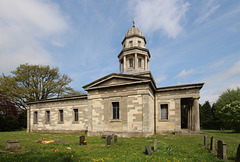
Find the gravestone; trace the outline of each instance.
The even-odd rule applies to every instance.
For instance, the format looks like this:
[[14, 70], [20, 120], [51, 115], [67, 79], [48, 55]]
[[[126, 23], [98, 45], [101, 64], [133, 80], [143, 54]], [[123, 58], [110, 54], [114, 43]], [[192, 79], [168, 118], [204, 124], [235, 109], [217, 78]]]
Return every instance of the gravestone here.
[[84, 140], [85, 142], [85, 136], [80, 136], [80, 145], [85, 145]]
[[20, 141], [18, 140], [10, 140], [6, 141], [5, 145], [5, 149], [19, 149], [20, 147]]
[[237, 152], [235, 162], [240, 162], [240, 143], [237, 150]]
[[218, 142], [218, 146], [217, 157], [221, 159], [225, 159], [223, 160], [227, 159], [226, 149], [226, 145], [228, 145], [222, 140], [218, 140], [217, 144]]
[[109, 136], [106, 136], [106, 146], [111, 145], [111, 136], [107, 135]]
[[114, 143], [117, 143], [117, 135], [114, 135]]
[[210, 148], [211, 153], [214, 153], [212, 154], [216, 153], [215, 146], [215, 139], [212, 135], [211, 139]]
[[157, 150], [157, 139], [155, 139], [154, 142], [154, 151]]
[[145, 148], [145, 153], [148, 155], [152, 155], [152, 151], [150, 146], [148, 145], [146, 145]]
[[204, 135], [204, 146], [207, 147], [207, 135]]

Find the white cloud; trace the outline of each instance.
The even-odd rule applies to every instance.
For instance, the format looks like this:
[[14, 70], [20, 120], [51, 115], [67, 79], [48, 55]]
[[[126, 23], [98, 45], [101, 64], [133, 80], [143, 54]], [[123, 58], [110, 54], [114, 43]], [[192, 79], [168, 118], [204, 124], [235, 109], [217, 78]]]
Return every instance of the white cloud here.
[[209, 69], [214, 69], [218, 68], [226, 62], [223, 60], [218, 61], [220, 62], [215, 63], [212, 65], [211, 65]]
[[130, 3], [130, 8], [133, 12], [135, 23], [136, 21], [136, 26], [138, 26], [142, 29], [144, 33], [152, 33], [157, 31], [161, 31], [169, 37], [174, 38], [178, 36], [183, 30], [181, 22], [184, 20], [185, 16], [186, 13], [190, 4], [187, 2], [182, 1], [184, 0], [146, 0], [138, 1], [136, 0], [136, 1]]
[[209, 0], [207, 4], [206, 2], [200, 16], [193, 22], [196, 23], [201, 23], [207, 19], [208, 19], [208, 17], [214, 13], [220, 6], [221, 5], [214, 5], [214, 0]]
[[156, 79], [156, 83], [159, 83], [167, 79], [167, 76], [165, 75], [163, 75], [161, 76]]
[[234, 65], [227, 69], [209, 77], [203, 79], [203, 83], [204, 81], [205, 83], [204, 87], [201, 93], [202, 98], [201, 101], [204, 102], [205, 100], [209, 100], [212, 103], [216, 102], [220, 94], [230, 88], [231, 89], [235, 89], [235, 88], [240, 86], [239, 79], [240, 81], [240, 61], [236, 61]]
[[28, 62], [31, 64], [50, 64], [52, 60], [50, 53], [44, 48], [44, 43], [51, 43], [56, 41], [58, 37], [69, 29], [66, 19], [61, 13], [57, 5], [49, 1], [29, 0], [0, 0], [0, 41], [0, 66], [1, 72], [8, 72], [9, 70], [13, 70], [20, 64]]
[[184, 77], [193, 73], [195, 71], [191, 70], [187, 70], [189, 71], [184, 70], [180, 72], [177, 76], [180, 77]]

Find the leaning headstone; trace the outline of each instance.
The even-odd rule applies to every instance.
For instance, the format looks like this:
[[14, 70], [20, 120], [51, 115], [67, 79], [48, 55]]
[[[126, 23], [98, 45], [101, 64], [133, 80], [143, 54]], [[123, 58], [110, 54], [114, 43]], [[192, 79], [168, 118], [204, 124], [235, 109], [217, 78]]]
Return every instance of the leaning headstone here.
[[6, 141], [5, 145], [5, 149], [19, 149], [20, 147], [20, 141], [18, 140], [10, 140]]
[[117, 135], [114, 135], [114, 143], [117, 143]]
[[146, 145], [145, 148], [145, 153], [148, 155], [152, 155], [152, 151], [150, 146], [148, 145]]
[[217, 157], [221, 159], [225, 159], [223, 160], [227, 159], [226, 149], [226, 145], [228, 145], [222, 140], [218, 140], [217, 144], [218, 142], [218, 146]]
[[109, 136], [106, 136], [106, 146], [111, 145], [111, 136], [107, 135]]
[[214, 153], [212, 154], [216, 153], [215, 146], [215, 139], [212, 135], [211, 139], [210, 148], [211, 153]]
[[237, 150], [237, 152], [235, 162], [240, 162], [240, 143]]
[[84, 145], [85, 137], [86, 136], [80, 136], [80, 145]]
[[157, 139], [155, 139], [154, 142], [154, 151], [157, 150]]
[[207, 135], [204, 135], [204, 146], [207, 147]]

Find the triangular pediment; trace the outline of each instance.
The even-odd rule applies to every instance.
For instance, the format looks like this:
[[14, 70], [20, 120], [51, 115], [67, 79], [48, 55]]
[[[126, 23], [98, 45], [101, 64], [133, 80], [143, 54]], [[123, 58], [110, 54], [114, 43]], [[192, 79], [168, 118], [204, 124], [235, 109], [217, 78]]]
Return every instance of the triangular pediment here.
[[151, 82], [151, 78], [149, 77], [144, 76], [140, 76], [125, 74], [118, 74], [114, 73], [109, 75], [108, 75], [97, 80], [89, 84], [84, 86], [83, 88], [86, 90], [98, 89], [103, 88], [118, 86], [128, 85], [135, 84], [139, 84], [149, 82]]

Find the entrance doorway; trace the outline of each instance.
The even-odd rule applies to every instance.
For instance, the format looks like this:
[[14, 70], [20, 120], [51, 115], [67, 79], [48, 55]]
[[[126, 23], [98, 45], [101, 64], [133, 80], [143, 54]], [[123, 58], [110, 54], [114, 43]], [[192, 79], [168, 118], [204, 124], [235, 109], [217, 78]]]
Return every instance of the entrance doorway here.
[[190, 113], [192, 106], [192, 98], [182, 98], [181, 101], [181, 129], [191, 129], [191, 120]]

